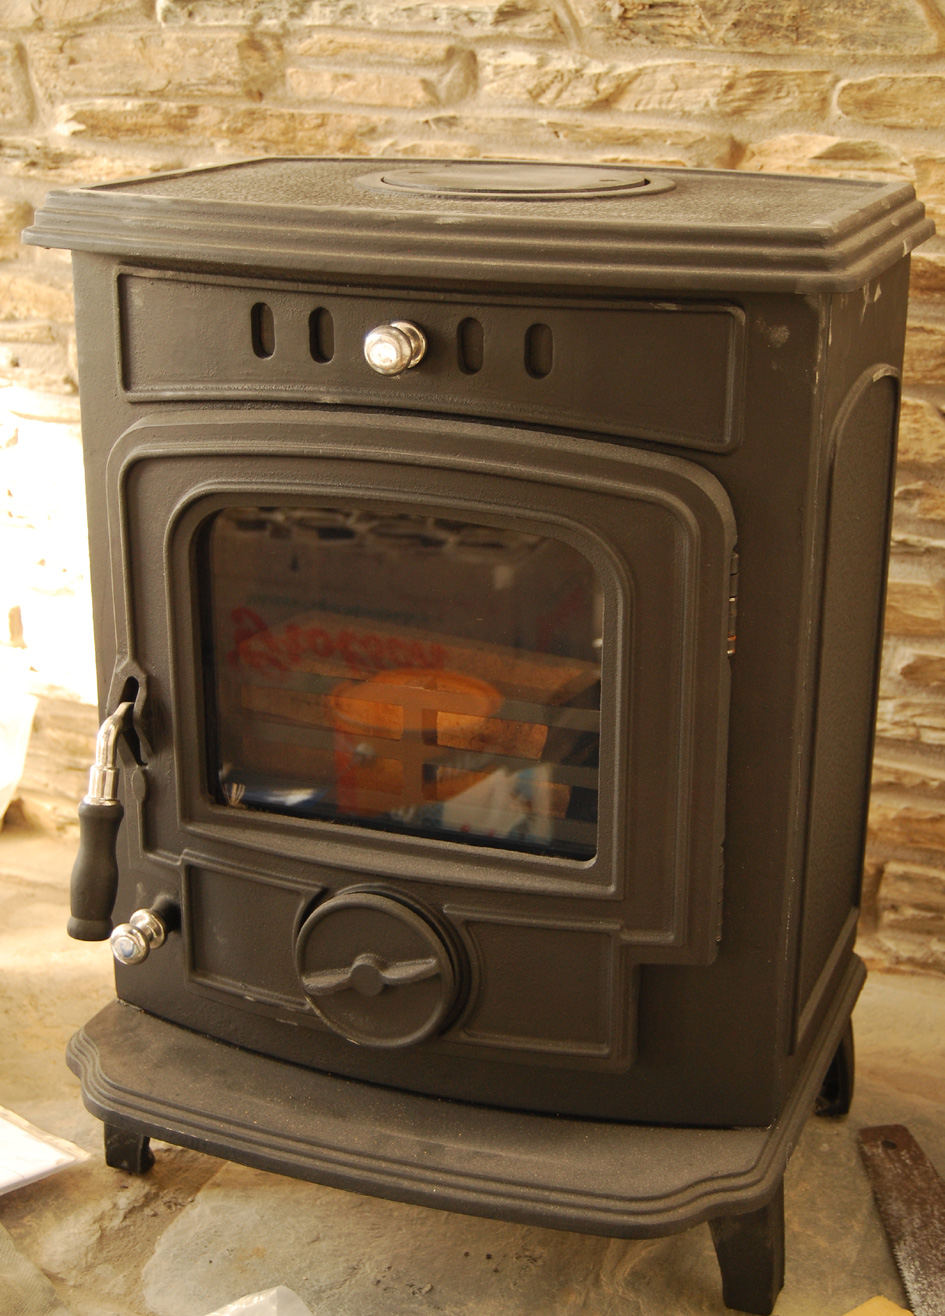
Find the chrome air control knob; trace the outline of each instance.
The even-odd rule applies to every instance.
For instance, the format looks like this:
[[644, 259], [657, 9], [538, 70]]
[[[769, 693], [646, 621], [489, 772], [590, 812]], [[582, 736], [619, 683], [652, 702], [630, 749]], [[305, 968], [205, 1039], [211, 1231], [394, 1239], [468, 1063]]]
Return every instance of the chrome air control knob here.
[[167, 926], [163, 918], [152, 909], [139, 909], [132, 914], [128, 922], [117, 926], [111, 934], [110, 941], [112, 952], [117, 962], [124, 965], [133, 965], [143, 962], [151, 952], [163, 945], [167, 934]]
[[419, 364], [426, 352], [427, 342], [423, 331], [410, 322], [397, 321], [375, 327], [366, 336], [364, 342], [364, 357], [373, 370], [382, 375], [395, 376]]

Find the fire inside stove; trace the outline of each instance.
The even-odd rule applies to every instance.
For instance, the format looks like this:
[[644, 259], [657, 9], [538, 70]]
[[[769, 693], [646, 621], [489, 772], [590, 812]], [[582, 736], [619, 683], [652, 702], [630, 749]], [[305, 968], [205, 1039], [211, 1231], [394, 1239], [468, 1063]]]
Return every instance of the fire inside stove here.
[[205, 529], [200, 556], [210, 675], [207, 685], [209, 787], [218, 800], [231, 806], [577, 859], [596, 854], [602, 595], [592, 565], [579, 551], [557, 538], [443, 518], [336, 504], [329, 507], [273, 506], [238, 507], [215, 514]]

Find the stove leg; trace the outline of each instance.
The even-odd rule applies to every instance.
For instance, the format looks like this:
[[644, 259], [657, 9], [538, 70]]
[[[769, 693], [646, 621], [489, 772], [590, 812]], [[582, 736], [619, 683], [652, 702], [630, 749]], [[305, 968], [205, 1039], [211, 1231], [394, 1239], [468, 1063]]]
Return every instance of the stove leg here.
[[816, 1103], [816, 1114], [825, 1117], [833, 1117], [845, 1115], [849, 1112], [854, 1090], [855, 1063], [854, 1044], [852, 1021], [849, 1021], [839, 1046], [827, 1072]]
[[761, 1316], [770, 1316], [784, 1280], [784, 1213], [783, 1180], [765, 1207], [752, 1212], [717, 1218], [709, 1222], [722, 1278], [724, 1302], [728, 1308]]
[[107, 1165], [137, 1175], [146, 1173], [154, 1165], [154, 1156], [150, 1149], [148, 1136], [127, 1131], [105, 1123], [104, 1130], [105, 1159]]

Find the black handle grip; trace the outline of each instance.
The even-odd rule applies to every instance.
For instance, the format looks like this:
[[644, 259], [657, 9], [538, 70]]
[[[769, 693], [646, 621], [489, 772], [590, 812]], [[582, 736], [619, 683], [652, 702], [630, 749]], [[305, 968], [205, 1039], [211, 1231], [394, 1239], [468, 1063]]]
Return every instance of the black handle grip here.
[[119, 800], [83, 800], [78, 806], [80, 829], [79, 849], [71, 876], [71, 916], [67, 925], [68, 935], [75, 939], [86, 941], [108, 940], [113, 928], [111, 916], [118, 887], [117, 834], [125, 810]]

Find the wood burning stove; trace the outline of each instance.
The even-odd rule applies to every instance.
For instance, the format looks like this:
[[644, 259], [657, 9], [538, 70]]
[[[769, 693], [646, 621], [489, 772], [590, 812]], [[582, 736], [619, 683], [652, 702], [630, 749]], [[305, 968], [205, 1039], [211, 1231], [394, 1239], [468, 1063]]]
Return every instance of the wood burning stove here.
[[149, 1135], [333, 1185], [486, 1215], [632, 1238], [711, 1221], [728, 1305], [768, 1313], [781, 1283], [783, 1168], [816, 1097], [842, 1112], [853, 1081], [849, 1018], [864, 972], [852, 952], [863, 841], [910, 250], [932, 232], [910, 187], [870, 182], [564, 165], [270, 159], [51, 195], [26, 240], [73, 249], [103, 727], [73, 887], [73, 936], [112, 939], [119, 998], [76, 1035], [68, 1052], [89, 1108], [104, 1120], [109, 1163], [146, 1169]]

